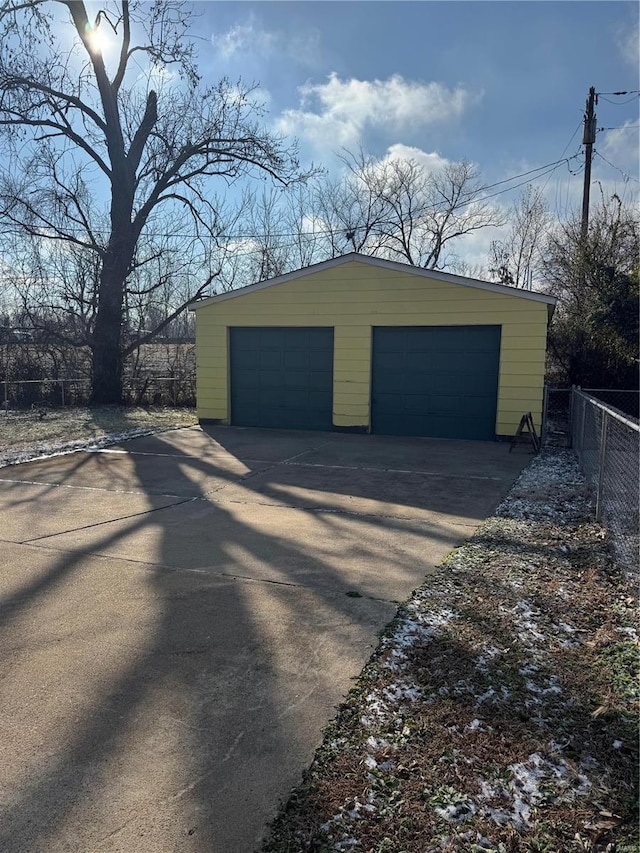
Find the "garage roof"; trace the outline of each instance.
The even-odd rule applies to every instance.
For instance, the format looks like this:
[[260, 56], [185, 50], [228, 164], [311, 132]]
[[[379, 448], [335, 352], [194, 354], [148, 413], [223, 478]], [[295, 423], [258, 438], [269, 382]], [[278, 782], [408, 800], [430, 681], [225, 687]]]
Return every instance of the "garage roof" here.
[[230, 299], [320, 272], [327, 269], [349, 263], [358, 263], [445, 282], [544, 303], [548, 305], [550, 314], [552, 313], [557, 301], [556, 297], [509, 286], [466, 277], [431, 269], [426, 269], [412, 265], [393, 261], [353, 252], [284, 274], [280, 276], [230, 291], [195, 301], [189, 305], [191, 310], [196, 310], [205, 305]]

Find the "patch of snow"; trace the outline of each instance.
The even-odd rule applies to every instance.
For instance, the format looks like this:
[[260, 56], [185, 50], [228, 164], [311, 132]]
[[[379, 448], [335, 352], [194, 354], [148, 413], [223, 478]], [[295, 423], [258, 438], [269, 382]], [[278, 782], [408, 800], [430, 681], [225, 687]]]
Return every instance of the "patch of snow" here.
[[389, 707], [386, 704], [376, 692], [371, 692], [366, 697], [367, 709], [367, 713], [361, 717], [361, 723], [367, 728], [371, 728], [378, 724], [387, 720], [390, 715]]
[[479, 655], [476, 661], [476, 668], [480, 671], [486, 671], [490, 662], [504, 651], [492, 645], [482, 645], [482, 654]]
[[383, 689], [384, 698], [389, 702], [394, 703], [405, 701], [413, 702], [423, 697], [423, 692], [419, 687], [403, 682], [398, 681]]
[[507, 767], [511, 777], [507, 785], [503, 781], [492, 783], [480, 779], [480, 792], [477, 796], [477, 800], [511, 799], [510, 807], [495, 808], [483, 805], [479, 811], [501, 825], [511, 824], [516, 830], [522, 830], [530, 825], [533, 811], [539, 804], [548, 799], [571, 799], [586, 794], [592, 785], [584, 774], [574, 772], [567, 763], [562, 759], [555, 763], [544, 758], [538, 753], [532, 753], [525, 762], [512, 764]]
[[476, 698], [475, 707], [486, 701], [496, 696], [496, 691], [493, 687], [489, 687], [485, 692]]
[[66, 442], [36, 442], [37, 449], [16, 450], [9, 448], [0, 452], [0, 468], [16, 464], [40, 460], [81, 451], [96, 451], [127, 440], [148, 436], [167, 431], [165, 427], [157, 428], [135, 428], [117, 433], [106, 434], [98, 438], [83, 439]]
[[332, 818], [320, 826], [320, 830], [327, 834], [334, 832], [339, 827], [344, 827], [345, 837], [335, 842], [334, 843], [334, 848], [339, 850], [350, 849], [360, 843], [353, 836], [345, 834], [352, 828], [348, 827], [349, 821], [356, 821], [362, 818], [364, 813], [371, 814], [377, 810], [375, 805], [370, 802], [362, 803], [357, 796], [350, 803], [351, 807], [341, 807], [339, 812], [334, 814]]
[[[545, 635], [538, 629], [534, 620], [534, 618], [541, 615], [539, 610], [534, 610], [528, 602], [520, 600], [510, 612], [516, 617], [516, 623], [522, 638], [526, 644], [527, 639], [533, 639], [537, 641], [544, 641]], [[530, 634], [528, 638], [522, 637], [526, 633]]]
[[530, 679], [525, 680], [525, 685], [527, 690], [532, 693], [539, 696], [553, 694], [558, 694], [562, 693], [562, 688], [556, 683], [557, 679], [553, 676], [551, 676], [548, 681], [548, 686], [544, 687], [537, 684]]
[[408, 658], [404, 651], [398, 648], [391, 649], [390, 657], [385, 661], [384, 666], [392, 671], [399, 671], [405, 668]]
[[480, 719], [476, 718], [470, 722], [466, 727], [467, 730], [474, 731], [485, 728], [484, 722]]
[[354, 848], [359, 845], [359, 841], [352, 837], [340, 840], [334, 843], [334, 849], [338, 851], [350, 850]]
[[437, 814], [448, 822], [453, 823], [460, 823], [476, 814], [476, 805], [470, 800], [466, 799], [456, 802], [449, 803], [443, 806], [437, 806], [433, 809]]
[[556, 451], [552, 453], [540, 453], [521, 474], [507, 497], [497, 508], [496, 515], [508, 518], [539, 521], [552, 520], [563, 522], [581, 519], [590, 514], [593, 504], [591, 496], [579, 469], [577, 459], [572, 451]]
[[387, 748], [390, 744], [383, 738], [376, 739], [375, 737], [371, 736], [367, 739], [366, 743], [371, 749], [376, 750]]

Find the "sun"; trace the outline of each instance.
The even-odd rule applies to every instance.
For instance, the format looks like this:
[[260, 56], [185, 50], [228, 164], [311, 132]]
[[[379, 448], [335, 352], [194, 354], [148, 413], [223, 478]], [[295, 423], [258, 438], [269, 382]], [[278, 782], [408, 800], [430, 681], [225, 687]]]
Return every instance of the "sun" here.
[[89, 50], [93, 53], [97, 53], [104, 54], [106, 50], [110, 47], [110, 41], [108, 33], [98, 24], [95, 26], [87, 25], [86, 34], [86, 38]]

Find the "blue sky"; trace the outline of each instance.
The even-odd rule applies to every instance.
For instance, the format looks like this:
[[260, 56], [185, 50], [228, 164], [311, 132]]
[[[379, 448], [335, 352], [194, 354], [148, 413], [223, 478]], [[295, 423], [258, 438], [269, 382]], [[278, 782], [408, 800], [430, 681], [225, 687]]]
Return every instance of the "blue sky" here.
[[[208, 2], [195, 4], [199, 14], [200, 66], [207, 80], [226, 75], [260, 82], [271, 126], [299, 137], [302, 155], [332, 170], [336, 163], [333, 153], [342, 144], [352, 147], [361, 143], [367, 152], [381, 158], [391, 150], [425, 156], [425, 163], [466, 158], [478, 165], [486, 184], [580, 152], [582, 114], [590, 85], [600, 93], [638, 89], [638, 3], [619, 2], [360, 2]], [[638, 95], [598, 100], [597, 127], [621, 128], [599, 132], [595, 149], [626, 176], [595, 156], [593, 177], [631, 200], [638, 191]], [[550, 205], [561, 215], [581, 198], [582, 176], [562, 167], [542, 179]], [[498, 202], [508, 205], [517, 192], [501, 195]], [[576, 158], [571, 165], [578, 172], [583, 162]]]
[[[318, 165], [335, 177], [343, 167], [337, 156], [342, 145], [380, 159], [410, 157], [429, 170], [464, 158], [478, 167], [484, 186], [500, 182], [490, 203], [504, 216], [528, 180], [542, 188], [552, 213], [561, 219], [580, 209], [583, 179], [582, 117], [590, 85], [598, 90], [596, 155], [593, 164], [592, 204], [596, 204], [600, 189], [607, 198], [615, 192], [630, 204], [640, 198], [638, 22], [638, 2], [483, 2], [401, 2], [294, 0], [290, 2], [237, 2], [195, 2], [192, 32], [198, 40], [198, 64], [205, 84], [215, 84], [222, 76], [261, 84], [257, 97], [266, 105], [265, 123], [273, 130], [298, 139], [302, 163]], [[504, 229], [488, 228], [464, 237], [458, 253], [466, 265], [484, 267], [491, 241], [504, 235]], [[572, 158], [546, 175], [509, 179], [564, 158]], [[113, 62], [118, 50], [106, 40], [106, 57]], [[104, 3], [93, 0], [87, 4], [94, 15]], [[622, 90], [634, 93], [621, 97], [606, 94]]]

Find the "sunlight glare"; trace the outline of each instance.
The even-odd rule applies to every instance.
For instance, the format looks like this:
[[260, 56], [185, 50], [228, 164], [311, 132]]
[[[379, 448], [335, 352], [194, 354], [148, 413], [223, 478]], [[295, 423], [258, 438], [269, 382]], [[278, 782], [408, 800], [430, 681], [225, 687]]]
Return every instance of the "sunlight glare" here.
[[87, 25], [87, 42], [92, 53], [99, 53], [104, 55], [105, 51], [110, 47], [110, 42], [109, 35], [105, 29], [100, 27], [99, 22], [98, 25], [94, 27]]

